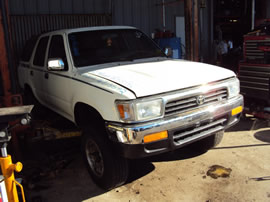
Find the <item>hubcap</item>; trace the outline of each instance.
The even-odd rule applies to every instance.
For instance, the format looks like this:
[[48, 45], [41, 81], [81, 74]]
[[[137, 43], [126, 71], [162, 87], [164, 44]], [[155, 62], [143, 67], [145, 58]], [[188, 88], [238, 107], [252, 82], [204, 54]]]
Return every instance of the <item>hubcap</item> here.
[[103, 159], [102, 154], [99, 148], [95, 142], [93, 140], [89, 139], [86, 144], [85, 153], [86, 151], [86, 157], [89, 165], [92, 171], [96, 176], [101, 177], [103, 176], [104, 170], [104, 163]]

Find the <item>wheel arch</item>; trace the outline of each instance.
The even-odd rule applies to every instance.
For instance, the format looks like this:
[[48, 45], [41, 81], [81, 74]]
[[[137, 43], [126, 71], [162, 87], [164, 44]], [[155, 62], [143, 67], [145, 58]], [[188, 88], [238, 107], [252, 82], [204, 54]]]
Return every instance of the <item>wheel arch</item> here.
[[23, 87], [24, 87], [23, 89], [23, 93], [24, 99], [29, 99], [26, 97], [33, 96], [34, 99], [40, 103], [42, 102], [38, 99], [38, 98], [36, 94], [35, 90], [33, 90], [33, 88], [27, 83], [25, 83]]
[[74, 111], [74, 118], [75, 122], [78, 126], [82, 128], [88, 126], [90, 123], [92, 126], [99, 127], [104, 127], [104, 124], [105, 122], [102, 116], [96, 109], [89, 105], [82, 102], [78, 102], [75, 104]]
[[26, 83], [23, 85], [23, 89], [24, 91], [28, 90], [32, 91], [32, 89], [28, 83]]

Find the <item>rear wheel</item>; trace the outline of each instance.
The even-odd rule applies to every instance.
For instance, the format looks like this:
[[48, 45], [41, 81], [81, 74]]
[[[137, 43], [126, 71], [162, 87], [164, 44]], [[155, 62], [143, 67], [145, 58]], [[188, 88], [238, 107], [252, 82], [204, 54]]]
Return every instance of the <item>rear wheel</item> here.
[[192, 148], [193, 149], [197, 151], [201, 151], [203, 152], [207, 151], [212, 148], [213, 148], [218, 145], [221, 141], [223, 137], [224, 133], [224, 131], [221, 131], [215, 134], [198, 141], [190, 145]]
[[128, 161], [117, 154], [113, 149], [110, 142], [106, 137], [106, 132], [99, 131], [93, 128], [88, 128], [84, 130], [82, 141], [82, 149], [85, 161], [89, 172], [95, 183], [102, 188], [108, 190], [112, 189], [121, 185], [125, 183], [127, 179], [128, 175]]

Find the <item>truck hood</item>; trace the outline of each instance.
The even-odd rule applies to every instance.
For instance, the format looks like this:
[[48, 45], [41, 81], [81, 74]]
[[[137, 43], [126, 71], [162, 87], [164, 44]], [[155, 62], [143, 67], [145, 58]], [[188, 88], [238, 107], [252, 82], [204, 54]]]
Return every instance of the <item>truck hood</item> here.
[[164, 60], [166, 61], [144, 62], [146, 63], [128, 64], [119, 66], [107, 67], [100, 69], [91, 70], [91, 68], [84, 73], [83, 76], [87, 76], [93, 75], [104, 78], [120, 85], [132, 91], [138, 97], [142, 97], [177, 90], [195, 86], [225, 79], [236, 75], [232, 71], [219, 67], [202, 63], [186, 61], [182, 60]]

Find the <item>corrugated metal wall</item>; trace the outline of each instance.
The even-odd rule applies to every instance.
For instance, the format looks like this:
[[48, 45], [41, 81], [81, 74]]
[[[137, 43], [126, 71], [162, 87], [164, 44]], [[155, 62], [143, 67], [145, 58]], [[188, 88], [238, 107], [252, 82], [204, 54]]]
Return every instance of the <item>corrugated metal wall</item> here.
[[[32, 17], [25, 17], [23, 22], [18, 18], [12, 20], [13, 37], [17, 37], [14, 44], [21, 50], [26, 38], [29, 38], [30, 33], [36, 34], [40, 31], [44, 31], [52, 29], [63, 28], [60, 24], [70, 23], [68, 27], [72, 27], [72, 23], [76, 22], [76, 26], [86, 26], [101, 25], [99, 24], [88, 24], [80, 25], [82, 18], [76, 20], [66, 17], [76, 14], [80, 15], [83, 14], [105, 14], [106, 16], [111, 15], [111, 23], [114, 25], [127, 25], [134, 26], [142, 30], [149, 35], [157, 29], [161, 30], [163, 29], [162, 18], [162, 0], [9, 0], [10, 15], [19, 15], [23, 16], [28, 15], [32, 15]], [[184, 0], [165, 0], [166, 6], [166, 30], [169, 30], [175, 33], [175, 16], [184, 16]], [[208, 36], [211, 31], [209, 23], [210, 16], [208, 12], [212, 12], [209, 5], [213, 0], [207, 0], [208, 4], [207, 8], [201, 11], [202, 24], [201, 27], [201, 50], [211, 49], [211, 36]], [[44, 18], [40, 17], [40, 15], [47, 15], [46, 19], [50, 21], [46, 22], [51, 25], [44, 30]], [[31, 18], [28, 24], [27, 18]], [[202, 55], [206, 58], [210, 56]], [[108, 22], [108, 18], [104, 21]], [[28, 31], [31, 27], [32, 31]], [[60, 16], [64, 14], [61, 18]]]
[[[52, 14], [96, 14], [113, 13], [113, 24], [120, 25], [129, 25], [137, 27], [144, 31], [148, 35], [156, 29], [162, 29], [162, 5], [161, 7], [162, 0], [9, 0], [10, 15], [29, 15]], [[166, 6], [166, 29], [175, 32], [175, 16], [184, 16], [184, 0], [165, 0]]]
[[87, 15], [14, 15], [10, 16], [11, 34], [15, 58], [14, 60], [17, 62], [21, 54], [24, 45], [27, 40], [31, 38], [31, 36], [38, 35], [41, 33], [59, 29], [94, 26], [111, 25], [111, 16], [102, 14], [90, 15], [91, 14]]
[[[112, 9], [113, 7], [113, 24], [120, 25], [130, 25], [139, 28], [149, 35], [157, 29], [163, 30], [162, 11], [162, 0], [113, 0]], [[175, 33], [175, 16], [184, 16], [184, 1], [178, 0], [179, 1], [165, 0], [166, 5], [165, 7], [166, 13], [166, 29], [171, 31]]]
[[8, 0], [9, 2], [10, 14], [13, 15], [30, 15], [51, 14], [96, 14], [111, 13], [111, 0]]
[[111, 0], [9, 0], [9, 12], [11, 16], [11, 33], [14, 49], [15, 59], [17, 62], [25, 43], [31, 36], [39, 34], [43, 32], [59, 29], [91, 26], [112, 25], [111, 10]]

